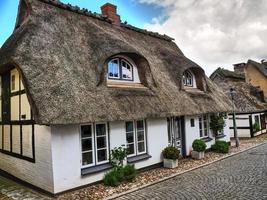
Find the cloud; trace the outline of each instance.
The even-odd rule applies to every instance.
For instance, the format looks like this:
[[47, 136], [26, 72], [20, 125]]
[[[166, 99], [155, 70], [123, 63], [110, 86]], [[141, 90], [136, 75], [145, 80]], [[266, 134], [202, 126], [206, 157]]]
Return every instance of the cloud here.
[[266, 16], [267, 5], [266, 0], [189, 0], [139, 0], [140, 3], [155, 5], [161, 7], [164, 11], [165, 16], [159, 16], [151, 21], [151, 23], [145, 25], [146, 29], [166, 34], [172, 36], [185, 55], [203, 67], [209, 75], [218, 67], [222, 67], [232, 69], [232, 64], [240, 62], [245, 62], [249, 59], [254, 59], [258, 61], [267, 57], [267, 14]]

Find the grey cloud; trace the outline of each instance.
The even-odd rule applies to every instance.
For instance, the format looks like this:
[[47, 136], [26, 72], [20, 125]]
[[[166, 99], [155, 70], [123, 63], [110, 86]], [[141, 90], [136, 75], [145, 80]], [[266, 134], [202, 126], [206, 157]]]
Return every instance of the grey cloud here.
[[145, 28], [162, 33], [167, 34], [175, 38], [178, 45], [181, 49], [188, 57], [197, 62], [206, 70], [208, 75], [219, 66], [231, 69], [233, 63], [242, 62], [251, 59], [259, 60], [267, 57], [267, 13], [267, 0], [177, 0], [139, 0], [139, 2], [161, 6], [165, 11], [167, 17], [166, 21], [162, 22], [162, 15], [154, 19], [151, 23], [146, 25]]

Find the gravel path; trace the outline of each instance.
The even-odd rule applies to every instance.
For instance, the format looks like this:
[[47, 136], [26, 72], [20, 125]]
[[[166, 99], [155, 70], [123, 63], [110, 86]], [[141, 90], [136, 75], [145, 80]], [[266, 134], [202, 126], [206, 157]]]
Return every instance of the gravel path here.
[[263, 200], [267, 200], [267, 144], [265, 144], [260, 146], [207, 166], [175, 177], [170, 179], [118, 198], [118, 200], [134, 199], [136, 200], [143, 199], [147, 200], [148, 199], [188, 199], [192, 200], [197, 199], [208, 199], [215, 200], [233, 199], [240, 200], [246, 199], [257, 200], [255, 199]]

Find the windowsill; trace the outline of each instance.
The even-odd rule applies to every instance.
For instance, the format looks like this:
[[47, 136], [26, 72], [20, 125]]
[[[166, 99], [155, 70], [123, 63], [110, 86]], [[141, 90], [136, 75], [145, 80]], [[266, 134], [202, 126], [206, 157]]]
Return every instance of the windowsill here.
[[213, 140], [212, 138], [208, 137], [204, 138], [200, 138], [205, 142], [209, 142]]
[[81, 169], [81, 175], [83, 176], [96, 173], [99, 173], [112, 168], [111, 164], [110, 163], [106, 163], [106, 164], [99, 165], [86, 168]]
[[124, 88], [139, 89], [149, 89], [140, 83], [136, 83], [129, 81], [116, 81], [108, 80], [107, 82], [107, 86], [111, 88]]
[[227, 136], [223, 134], [219, 134], [221, 135], [217, 135], [216, 138], [217, 139], [223, 138]]
[[151, 156], [148, 154], [141, 154], [143, 155], [132, 156], [134, 157], [127, 158], [127, 162], [129, 163], [133, 163], [141, 161], [146, 160], [152, 157], [153, 156]]

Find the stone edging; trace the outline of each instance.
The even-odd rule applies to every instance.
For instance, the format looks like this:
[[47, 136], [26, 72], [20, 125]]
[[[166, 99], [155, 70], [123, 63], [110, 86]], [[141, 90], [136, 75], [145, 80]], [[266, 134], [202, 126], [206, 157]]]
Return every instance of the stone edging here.
[[169, 176], [153, 182], [149, 183], [146, 184], [129, 190], [118, 194], [115, 194], [109, 197], [103, 198], [106, 200], [110, 200], [126, 195], [130, 193], [132, 193], [138, 190], [151, 186], [164, 181], [191, 171], [204, 167], [212, 164], [223, 160], [236, 155], [252, 149], [263, 145], [266, 144], [267, 144], [267, 142], [263, 142], [263, 143], [258, 144], [254, 146], [248, 148], [232, 154], [230, 155], [226, 155], [226, 156], [214, 161], [209, 162], [190, 169], [186, 170], [182, 172], [178, 172]]

